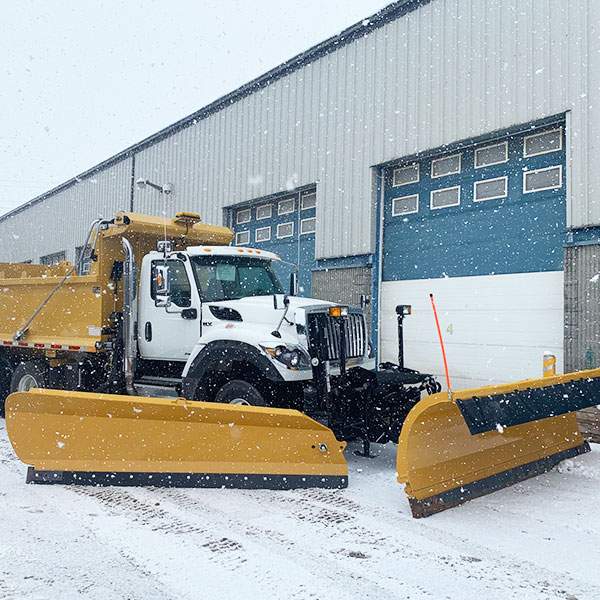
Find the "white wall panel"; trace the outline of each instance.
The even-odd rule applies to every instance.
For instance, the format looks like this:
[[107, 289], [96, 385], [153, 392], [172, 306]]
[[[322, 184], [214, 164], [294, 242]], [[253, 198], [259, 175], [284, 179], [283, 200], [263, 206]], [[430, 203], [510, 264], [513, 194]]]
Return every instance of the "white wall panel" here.
[[434, 294], [446, 347], [452, 385], [456, 389], [542, 376], [542, 354], [548, 350], [557, 356], [559, 373], [563, 366], [563, 271], [504, 275], [384, 282], [382, 286], [382, 310], [380, 319], [382, 360], [397, 362], [397, 329], [395, 307], [399, 304], [412, 304], [413, 314], [405, 318], [405, 366], [436, 374], [440, 382], [444, 381], [442, 357], [429, 298], [430, 293]]

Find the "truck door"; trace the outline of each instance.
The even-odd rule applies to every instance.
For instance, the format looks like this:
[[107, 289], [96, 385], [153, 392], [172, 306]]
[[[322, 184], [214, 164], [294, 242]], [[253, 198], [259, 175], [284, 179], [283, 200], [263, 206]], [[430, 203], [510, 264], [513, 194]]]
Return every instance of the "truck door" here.
[[141, 357], [146, 359], [186, 361], [201, 334], [200, 302], [196, 286], [191, 284], [190, 274], [187, 268], [190, 264], [177, 259], [166, 260], [169, 272], [171, 295], [171, 307], [156, 306], [156, 268], [165, 264], [164, 259], [144, 260], [141, 276], [138, 310], [138, 345]]

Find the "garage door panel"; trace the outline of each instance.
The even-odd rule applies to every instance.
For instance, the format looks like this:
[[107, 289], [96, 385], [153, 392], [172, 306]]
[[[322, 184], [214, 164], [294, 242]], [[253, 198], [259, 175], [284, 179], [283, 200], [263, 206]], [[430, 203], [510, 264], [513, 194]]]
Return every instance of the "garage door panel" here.
[[[560, 324], [563, 311], [543, 310], [543, 316], [539, 314], [539, 310], [534, 312], [512, 311], [492, 312], [476, 311], [470, 312], [466, 309], [461, 311], [445, 310], [439, 312], [442, 330], [446, 343], [450, 344], [459, 339], [464, 343], [473, 343], [488, 344], [496, 346], [531, 345], [522, 335], [525, 330], [531, 338], [536, 340], [536, 346], [551, 344], [562, 337], [562, 328]], [[422, 338], [423, 334], [431, 336], [436, 335], [434, 320], [430, 306], [428, 311], [416, 312], [405, 321], [404, 336], [406, 341], [415, 341]], [[382, 333], [384, 340], [389, 330], [391, 337], [396, 337], [396, 327], [395, 314], [391, 313], [383, 324]], [[486, 339], [482, 339], [482, 332], [485, 332]]]
[[456, 386], [476, 385], [539, 376], [544, 351], [550, 351], [556, 354], [562, 369], [563, 327], [563, 271], [507, 275], [386, 282], [382, 284], [381, 329], [381, 360], [395, 360], [397, 353], [397, 336], [395, 310], [396, 304], [412, 304], [413, 312], [405, 321], [405, 358], [407, 366], [442, 375], [441, 355], [429, 298], [430, 291], [435, 295], [450, 366]]
[[[483, 347], [479, 345], [464, 345], [460, 347], [450, 345], [447, 349], [450, 374], [454, 389], [501, 383], [542, 376], [542, 362], [539, 348], [525, 347]], [[445, 387], [445, 380], [441, 353], [438, 343], [420, 343], [407, 346], [406, 366], [434, 374]], [[545, 348], [557, 354], [558, 368], [562, 370], [562, 353], [560, 348]], [[396, 356], [393, 352], [383, 359], [395, 361]]]

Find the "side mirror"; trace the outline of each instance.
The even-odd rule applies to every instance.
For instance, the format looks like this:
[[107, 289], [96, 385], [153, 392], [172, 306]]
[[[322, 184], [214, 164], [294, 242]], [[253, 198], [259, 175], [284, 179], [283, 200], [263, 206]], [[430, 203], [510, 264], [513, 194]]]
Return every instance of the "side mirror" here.
[[298, 276], [297, 272], [293, 271], [290, 275], [290, 285], [289, 294], [292, 296], [297, 296], [298, 292]]
[[155, 268], [154, 278], [155, 292], [155, 305], [158, 307], [167, 307], [171, 306], [169, 269], [167, 265], [156, 265]]

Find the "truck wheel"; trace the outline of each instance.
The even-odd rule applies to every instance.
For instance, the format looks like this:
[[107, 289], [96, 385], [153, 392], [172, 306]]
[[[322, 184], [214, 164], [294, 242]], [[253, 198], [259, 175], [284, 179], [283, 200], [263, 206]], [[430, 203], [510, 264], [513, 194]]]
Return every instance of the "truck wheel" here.
[[232, 380], [221, 387], [216, 394], [215, 398], [215, 402], [220, 403], [228, 403], [242, 405], [266, 406], [265, 399], [258, 389], [254, 385], [242, 380]]
[[11, 383], [11, 392], [22, 391], [27, 391], [33, 388], [46, 388], [46, 376], [47, 366], [45, 362], [40, 360], [36, 360], [19, 364], [16, 368], [12, 376]]
[[4, 406], [6, 398], [9, 394], [11, 390], [11, 386], [12, 370], [10, 363], [4, 359], [0, 359], [0, 417], [4, 416]]

